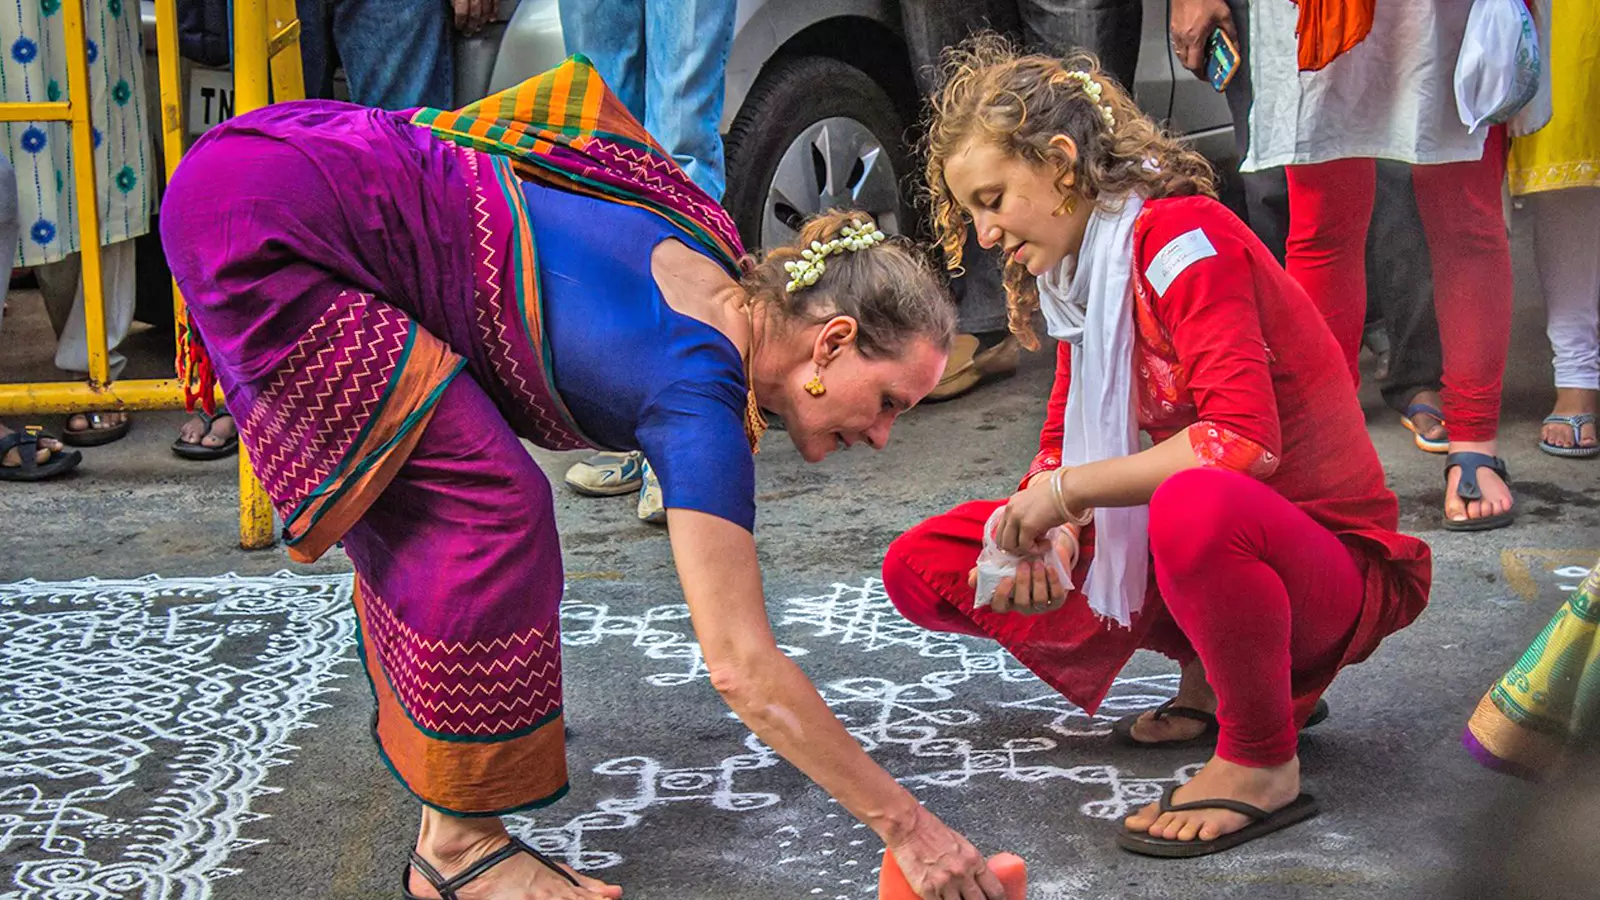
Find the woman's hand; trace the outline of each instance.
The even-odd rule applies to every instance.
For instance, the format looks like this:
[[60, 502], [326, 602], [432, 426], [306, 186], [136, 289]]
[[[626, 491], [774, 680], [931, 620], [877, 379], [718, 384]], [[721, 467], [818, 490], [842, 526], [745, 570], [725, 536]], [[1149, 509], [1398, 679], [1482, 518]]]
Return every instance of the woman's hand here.
[[[1053, 611], [1061, 607], [1069, 593], [1068, 587], [1061, 583], [1054, 569], [1039, 558], [1030, 558], [1019, 562], [1015, 576], [1003, 578], [997, 585], [990, 602], [990, 609], [997, 613], [1013, 612], [1024, 615], [1033, 615]], [[1034, 547], [1039, 557], [1047, 553], [1056, 553], [1065, 571], [1072, 572], [1079, 557], [1079, 543], [1075, 527], [1068, 525], [1061, 528], [1054, 543], [1042, 540]], [[969, 571], [969, 587], [977, 587], [977, 568]]]
[[889, 844], [889, 848], [911, 888], [924, 900], [1006, 900], [1005, 887], [990, 870], [984, 858], [972, 844], [925, 809], [919, 806], [914, 824], [901, 839]]

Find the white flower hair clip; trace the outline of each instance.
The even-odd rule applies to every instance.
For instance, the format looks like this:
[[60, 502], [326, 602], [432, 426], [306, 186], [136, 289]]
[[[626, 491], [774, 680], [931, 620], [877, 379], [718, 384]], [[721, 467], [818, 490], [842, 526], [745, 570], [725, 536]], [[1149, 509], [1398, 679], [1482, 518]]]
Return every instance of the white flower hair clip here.
[[785, 291], [792, 293], [814, 284], [826, 269], [826, 257], [834, 253], [865, 250], [888, 239], [886, 234], [871, 222], [864, 224], [858, 220], [852, 220], [851, 224], [841, 229], [840, 236], [825, 243], [813, 241], [808, 248], [801, 250], [801, 260], [784, 262], [784, 269], [791, 276]]
[[1079, 83], [1088, 97], [1097, 108], [1108, 130], [1115, 128], [1115, 120], [1110, 106], [1103, 103], [1103, 87], [1088, 72], [1073, 70], [1066, 73], [1067, 77]]

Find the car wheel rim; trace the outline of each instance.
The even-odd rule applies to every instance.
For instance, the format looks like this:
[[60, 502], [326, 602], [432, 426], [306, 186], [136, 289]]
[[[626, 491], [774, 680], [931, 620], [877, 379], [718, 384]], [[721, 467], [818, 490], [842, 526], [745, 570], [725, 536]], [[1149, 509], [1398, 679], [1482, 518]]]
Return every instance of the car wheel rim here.
[[900, 232], [897, 173], [877, 136], [859, 121], [846, 117], [832, 117], [816, 122], [800, 133], [783, 153], [767, 189], [760, 236], [764, 249], [792, 242], [802, 221], [830, 208], [855, 208], [871, 214], [880, 228], [889, 233]]

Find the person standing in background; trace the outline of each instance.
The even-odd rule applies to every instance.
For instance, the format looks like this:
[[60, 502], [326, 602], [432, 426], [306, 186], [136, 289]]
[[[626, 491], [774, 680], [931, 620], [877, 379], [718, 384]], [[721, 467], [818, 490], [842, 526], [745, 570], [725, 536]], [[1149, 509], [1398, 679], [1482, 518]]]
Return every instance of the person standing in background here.
[[[91, 113], [101, 247], [106, 338], [112, 379], [119, 375], [127, 360], [117, 350], [131, 328], [135, 305], [135, 260], [133, 239], [149, 231], [151, 204], [150, 172], [155, 162], [151, 146], [138, 4], [132, 0], [93, 0], [84, 4], [89, 96]], [[12, 265], [32, 268], [57, 337], [56, 367], [81, 379], [88, 376], [88, 346], [80, 272], [78, 202], [70, 128], [66, 122], [0, 122], [5, 154], [15, 171], [20, 232]], [[12, 11], [0, 16], [0, 100], [7, 102], [59, 102], [67, 99], [67, 54], [60, 0], [17, 3]], [[121, 439], [131, 427], [126, 412], [87, 412], [69, 416], [62, 440], [76, 446], [95, 446]]]
[[496, 10], [492, 0], [297, 0], [297, 13], [302, 26], [301, 50], [307, 98], [332, 98], [334, 70], [343, 66], [348, 83], [351, 102], [392, 111], [424, 106], [443, 109], [454, 107], [453, 27], [470, 36], [488, 22]]
[[1318, 72], [1300, 71], [1295, 10], [1290, 5], [1258, 4], [1251, 7], [1253, 103], [1246, 170], [1287, 165], [1291, 214], [1285, 266], [1321, 310], [1344, 350], [1352, 381], [1360, 381], [1357, 360], [1363, 331], [1367, 293], [1365, 252], [1376, 190], [1376, 159], [1409, 164], [1436, 286], [1435, 306], [1443, 351], [1443, 414], [1449, 430], [1442, 526], [1449, 531], [1482, 531], [1508, 526], [1516, 516], [1507, 467], [1497, 454], [1501, 386], [1509, 349], [1512, 291], [1510, 252], [1501, 203], [1505, 171], [1505, 128], [1465, 126], [1450, 98], [1471, 4], [1432, 0], [1403, 4], [1379, 4], [1368, 35]]
[[1554, 352], [1555, 402], [1541, 429], [1540, 450], [1559, 457], [1588, 458], [1600, 455], [1595, 423], [1600, 384], [1600, 232], [1600, 74], [1600, 3], [1556, 3], [1551, 23], [1552, 120], [1540, 130], [1512, 141], [1508, 178], [1513, 196], [1525, 197], [1533, 215], [1537, 263], [1547, 311], [1547, 333]]
[[[1448, 435], [1441, 410], [1442, 353], [1433, 305], [1432, 269], [1422, 244], [1423, 229], [1408, 165], [1381, 159], [1377, 164], [1378, 183], [1366, 247], [1368, 325], [1388, 342], [1387, 365], [1380, 363], [1379, 385], [1385, 403], [1400, 414], [1419, 449], [1439, 454], [1448, 451]], [[1205, 48], [1211, 34], [1219, 28], [1235, 39], [1242, 65], [1226, 89], [1235, 135], [1235, 149], [1240, 161], [1247, 157], [1253, 96], [1248, 0], [1172, 0], [1170, 24], [1171, 41], [1179, 61], [1197, 77], [1205, 81]], [[1282, 264], [1284, 260], [1289, 228], [1288, 184], [1283, 166], [1236, 173], [1243, 193], [1243, 219]]]
[[[36, 481], [61, 475], [76, 467], [81, 460], [81, 454], [75, 450], [67, 451], [56, 438], [28, 426], [16, 432], [0, 422], [0, 481]], [[14, 171], [5, 157], [0, 156], [0, 252], [13, 259], [19, 235], [18, 194]], [[4, 305], [0, 299], [0, 331], [3, 331]], [[7, 265], [8, 283], [11, 268]]]
[[[586, 55], [607, 85], [693, 181], [714, 200], [721, 201], [727, 186], [720, 126], [724, 107], [725, 71], [734, 35], [736, 0], [560, 0], [559, 12], [567, 54]], [[637, 515], [641, 521], [664, 525], [666, 516], [660, 483], [641, 452], [600, 452], [570, 467], [564, 479], [571, 489], [586, 496], [619, 496], [640, 491]]]

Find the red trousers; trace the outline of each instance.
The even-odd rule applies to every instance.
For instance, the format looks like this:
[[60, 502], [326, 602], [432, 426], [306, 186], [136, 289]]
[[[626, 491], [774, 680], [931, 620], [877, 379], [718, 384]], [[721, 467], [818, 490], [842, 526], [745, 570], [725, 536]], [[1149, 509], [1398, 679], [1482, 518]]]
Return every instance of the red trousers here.
[[[1480, 161], [1412, 166], [1413, 183], [1431, 261], [1443, 361], [1443, 411], [1452, 440], [1487, 441], [1495, 439], [1499, 415], [1502, 380], [1508, 354], [1513, 294], [1510, 252], [1502, 210], [1502, 186], [1505, 170], [1504, 128], [1491, 129]], [[1290, 218], [1285, 267], [1320, 309], [1344, 351], [1353, 379], [1359, 382], [1358, 360], [1367, 303], [1365, 251], [1376, 186], [1375, 160], [1358, 158], [1288, 168]]]
[[[1285, 764], [1297, 754], [1298, 726], [1293, 709], [1294, 683], [1301, 678], [1320, 683], [1340, 664], [1363, 606], [1364, 576], [1353, 555], [1336, 536], [1265, 484], [1241, 474], [1215, 469], [1193, 469], [1172, 476], [1157, 491], [1150, 502], [1150, 549], [1162, 604], [1142, 615], [1160, 615], [1141, 645], [1185, 662], [1197, 655], [1218, 698], [1219, 757], [1242, 765], [1264, 767]], [[966, 504], [921, 524], [892, 543], [884, 565], [885, 588], [894, 605], [911, 621], [930, 629], [997, 637], [1009, 648], [1029, 635], [1000, 621], [1018, 615], [975, 610], [965, 574], [976, 564], [984, 521], [1001, 500]], [[1075, 593], [1065, 608], [1036, 618], [1085, 614], [1085, 598]]]

